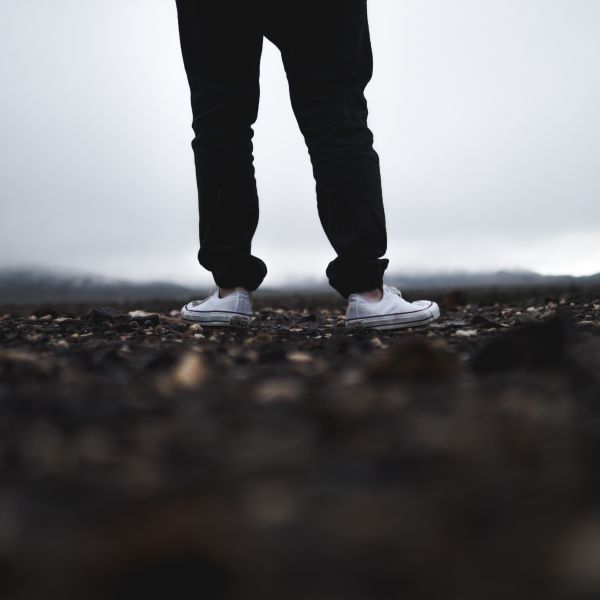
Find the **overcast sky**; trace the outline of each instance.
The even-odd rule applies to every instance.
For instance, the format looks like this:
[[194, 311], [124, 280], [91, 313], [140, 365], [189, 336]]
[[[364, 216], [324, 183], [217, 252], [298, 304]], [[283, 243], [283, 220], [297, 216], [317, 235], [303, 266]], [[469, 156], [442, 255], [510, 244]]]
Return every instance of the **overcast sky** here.
[[[381, 162], [388, 230], [389, 273], [457, 270], [532, 269], [545, 273], [589, 274], [600, 271], [600, 1], [590, 0], [368, 0], [375, 65], [374, 77], [367, 90], [371, 125]], [[81, 270], [131, 279], [164, 279], [204, 285], [213, 281], [197, 262], [197, 212], [189, 92], [180, 54], [175, 0], [0, 0], [0, 266], [35, 265]], [[265, 284], [280, 284], [298, 277], [321, 278], [333, 254], [319, 223], [309, 158], [292, 113], [279, 51], [266, 41], [263, 55], [261, 105], [254, 146], [262, 212], [252, 251], [270, 267]]]

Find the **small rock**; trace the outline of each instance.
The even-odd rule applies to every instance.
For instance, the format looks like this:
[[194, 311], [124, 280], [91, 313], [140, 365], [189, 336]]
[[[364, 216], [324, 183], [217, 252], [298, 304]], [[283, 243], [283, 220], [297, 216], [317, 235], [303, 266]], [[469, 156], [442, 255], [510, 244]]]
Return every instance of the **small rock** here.
[[456, 331], [451, 335], [458, 337], [462, 337], [466, 338], [473, 337], [477, 336], [478, 334], [477, 330], [473, 329], [460, 329]]
[[129, 318], [133, 321], [139, 323], [145, 327], [154, 327], [160, 323], [160, 316], [155, 313], [148, 313], [142, 310], [134, 310], [129, 313]]
[[380, 338], [376, 337], [372, 338], [371, 338], [370, 342], [373, 347], [376, 348], [383, 349], [388, 348], [388, 345], [384, 344], [381, 340]]
[[298, 382], [292, 379], [285, 379], [281, 378], [268, 380], [261, 383], [255, 388], [254, 394], [257, 402], [264, 404], [270, 404], [278, 402], [290, 402], [298, 400], [301, 396], [303, 391], [302, 385]]
[[466, 321], [462, 320], [456, 320], [452, 321], [448, 321], [447, 320], [446, 325], [462, 328], [466, 326]]
[[195, 389], [203, 384], [207, 380], [208, 372], [203, 360], [201, 356], [194, 352], [188, 352], [182, 356], [178, 363], [175, 367], [172, 374], [172, 382], [176, 387], [186, 389]]
[[158, 317], [158, 315], [154, 313], [150, 313], [142, 310], [136, 310], [132, 311], [127, 312], [131, 318], [136, 319], [146, 319], [152, 317]]
[[313, 361], [313, 357], [309, 354], [305, 352], [297, 351], [287, 353], [286, 358], [291, 362], [299, 364], [304, 364], [309, 363]]
[[58, 316], [58, 312], [54, 308], [46, 306], [42, 306], [32, 311], [32, 315], [33, 315], [39, 318], [44, 317], [50, 317], [49, 321], [50, 320], [55, 318]]
[[199, 389], [208, 379], [208, 371], [201, 357], [197, 353], [191, 352], [184, 354], [169, 372], [158, 376], [155, 380], [155, 385], [158, 392], [162, 395], [167, 397], [172, 396], [181, 391], [191, 391]]

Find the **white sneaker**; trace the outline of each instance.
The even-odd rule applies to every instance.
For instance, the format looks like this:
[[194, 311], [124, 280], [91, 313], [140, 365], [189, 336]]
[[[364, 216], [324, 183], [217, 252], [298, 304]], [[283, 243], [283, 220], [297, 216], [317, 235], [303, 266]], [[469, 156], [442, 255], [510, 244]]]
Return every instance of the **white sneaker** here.
[[403, 299], [400, 291], [397, 288], [383, 284], [383, 298], [379, 301], [369, 301], [357, 293], [351, 294], [348, 299], [349, 303], [346, 314], [346, 328], [360, 327], [381, 330], [389, 330], [421, 326], [426, 325], [439, 318], [440, 314], [439, 306], [435, 302], [424, 300], [409, 302]]
[[197, 322], [204, 326], [243, 327], [249, 325], [253, 317], [253, 312], [249, 293], [244, 290], [237, 290], [222, 298], [219, 295], [219, 287], [213, 289], [208, 297], [202, 300], [192, 301], [185, 305], [181, 310], [181, 316], [182, 320]]

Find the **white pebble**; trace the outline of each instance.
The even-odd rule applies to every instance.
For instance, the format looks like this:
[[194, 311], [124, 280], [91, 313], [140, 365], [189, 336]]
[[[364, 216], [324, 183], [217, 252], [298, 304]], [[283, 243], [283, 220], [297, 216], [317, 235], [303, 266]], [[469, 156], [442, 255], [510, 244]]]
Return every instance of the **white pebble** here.
[[477, 331], [474, 329], [460, 329], [453, 333], [455, 334], [452, 335], [459, 337], [473, 337], [478, 335]]

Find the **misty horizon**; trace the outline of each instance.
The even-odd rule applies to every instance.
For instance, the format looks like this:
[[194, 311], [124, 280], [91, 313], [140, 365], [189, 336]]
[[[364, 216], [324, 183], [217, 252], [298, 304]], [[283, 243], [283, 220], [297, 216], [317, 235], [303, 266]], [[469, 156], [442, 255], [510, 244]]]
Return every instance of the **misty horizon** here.
[[[375, 69], [367, 94], [376, 150], [380, 156], [388, 232], [388, 274], [530, 270], [547, 275], [592, 275], [600, 270], [600, 71], [600, 5], [592, 0], [527, 0], [499, 3], [488, 0], [462, 0], [458, 3], [377, 0], [368, 4]], [[26, 265], [78, 270], [135, 281], [166, 280], [192, 285], [212, 285], [212, 277], [198, 263], [197, 203], [192, 149], [191, 108], [178, 40], [175, 4], [149, 0], [44, 3], [39, 0], [23, 0], [0, 5], [0, 62], [5, 82], [0, 108], [0, 267]], [[307, 280], [323, 281], [326, 264], [336, 256], [319, 225], [310, 160], [290, 107], [285, 75], [277, 49], [266, 42], [261, 67], [261, 103], [254, 141], [261, 216], [252, 251], [268, 264], [267, 287]]]

